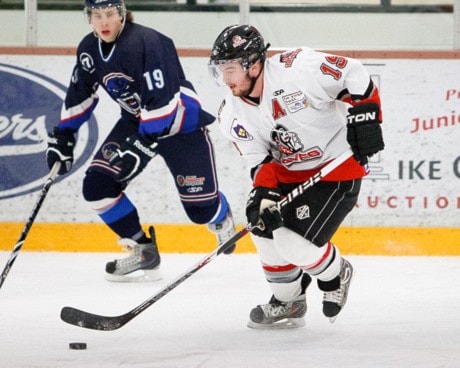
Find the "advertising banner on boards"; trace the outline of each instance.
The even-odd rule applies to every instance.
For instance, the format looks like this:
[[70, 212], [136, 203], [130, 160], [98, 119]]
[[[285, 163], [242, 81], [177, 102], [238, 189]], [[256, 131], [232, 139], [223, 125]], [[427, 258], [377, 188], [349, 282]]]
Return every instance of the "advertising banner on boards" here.
[[[460, 227], [460, 86], [458, 79], [460, 60], [436, 59], [368, 59], [363, 61], [381, 91], [385, 150], [370, 159], [370, 175], [364, 180], [357, 207], [346, 220], [345, 225], [353, 226], [412, 227]], [[73, 56], [1, 55], [0, 69], [0, 222], [22, 221], [30, 206], [30, 199], [39, 189], [48, 173], [45, 158], [47, 132], [58, 122], [61, 105], [74, 63]], [[98, 222], [97, 218], [84, 201], [81, 194], [81, 183], [85, 169], [97, 146], [117, 119], [119, 107], [100, 89], [100, 102], [92, 118], [80, 129], [76, 151], [76, 161], [72, 172], [59, 179], [42, 210], [41, 218], [50, 222]], [[188, 223], [178, 200], [173, 195], [174, 185], [163, 162], [159, 159], [149, 165], [148, 172], [133, 183], [130, 194], [146, 221], [161, 223]], [[211, 130], [215, 143], [220, 183], [232, 204], [237, 223], [245, 224], [244, 206], [249, 187], [249, 171], [230, 144], [220, 136], [220, 131], [213, 126]], [[225, 91], [214, 85], [207, 72], [207, 59], [202, 57], [183, 57], [182, 61], [188, 78], [193, 82], [207, 110], [215, 115]]]

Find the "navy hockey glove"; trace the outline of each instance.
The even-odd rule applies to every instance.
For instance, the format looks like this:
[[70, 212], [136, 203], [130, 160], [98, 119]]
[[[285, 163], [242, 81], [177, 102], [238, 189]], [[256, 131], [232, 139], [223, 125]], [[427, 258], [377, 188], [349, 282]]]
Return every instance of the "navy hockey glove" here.
[[246, 213], [247, 219], [251, 226], [251, 231], [253, 234], [258, 236], [272, 239], [273, 237], [272, 232], [283, 225], [283, 220], [280, 211], [275, 205], [281, 198], [281, 189], [275, 188], [259, 187], [261, 186], [251, 189], [246, 206]]
[[74, 135], [72, 132], [65, 130], [61, 130], [55, 127], [48, 137], [48, 147], [46, 151], [46, 155], [47, 163], [50, 170], [56, 162], [61, 162], [61, 166], [58, 172], [59, 175], [63, 175], [71, 170], [74, 159], [73, 152], [75, 144], [75, 140]]
[[150, 141], [143, 137], [137, 134], [128, 137], [125, 142], [121, 144], [120, 148], [115, 151], [109, 159], [109, 163], [112, 167], [116, 167], [119, 171], [115, 178], [115, 180], [121, 183], [127, 183], [133, 179], [142, 172], [152, 158], [158, 154], [155, 149], [158, 144], [156, 141]]
[[364, 103], [348, 109], [349, 114], [347, 117], [348, 122], [347, 127], [347, 140], [352, 149], [354, 158], [362, 165], [368, 164], [368, 157], [370, 157], [376, 153], [384, 149], [384, 144], [383, 137], [379, 115], [380, 111], [379, 106], [375, 103]]

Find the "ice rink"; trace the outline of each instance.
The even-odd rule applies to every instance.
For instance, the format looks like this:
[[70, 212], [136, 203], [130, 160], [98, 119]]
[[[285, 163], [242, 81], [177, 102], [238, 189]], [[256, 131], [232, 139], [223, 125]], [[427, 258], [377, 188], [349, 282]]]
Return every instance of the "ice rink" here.
[[[103, 315], [123, 314], [154, 294], [162, 287], [191, 267], [205, 255], [201, 254], [163, 254], [163, 281], [147, 284], [116, 284], [106, 281], [103, 276], [105, 262], [120, 254], [82, 253], [34, 253], [23, 250], [19, 255], [0, 292], [0, 368], [84, 367], [183, 368], [279, 368], [418, 367], [460, 367], [460, 257], [380, 257], [348, 256], [356, 272], [350, 291], [349, 302], [333, 325], [321, 313], [321, 295], [314, 282], [307, 291], [308, 308], [305, 327], [297, 330], [257, 331], [246, 327], [250, 308], [267, 301], [271, 295], [265, 282], [255, 254], [221, 255], [120, 329], [112, 332], [87, 330], [64, 323], [59, 318], [61, 308], [66, 305]], [[87, 342], [87, 350], [69, 350], [69, 342]], [[0, 252], [1, 269], [5, 265], [11, 252]]]

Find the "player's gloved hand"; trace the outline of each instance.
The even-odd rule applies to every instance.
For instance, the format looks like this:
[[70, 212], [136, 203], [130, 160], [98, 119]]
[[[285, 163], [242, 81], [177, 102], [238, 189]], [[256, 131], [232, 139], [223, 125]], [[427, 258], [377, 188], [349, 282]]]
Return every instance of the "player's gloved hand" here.
[[48, 137], [48, 147], [46, 151], [46, 155], [47, 163], [50, 170], [56, 162], [61, 162], [61, 166], [58, 172], [59, 175], [63, 175], [71, 170], [74, 159], [73, 152], [75, 144], [75, 138], [73, 133], [67, 130], [61, 130], [55, 127]]
[[121, 145], [112, 155], [109, 160], [109, 164], [113, 167], [118, 169], [119, 171], [115, 178], [115, 180], [121, 183], [127, 183], [133, 179], [142, 172], [152, 158], [158, 154], [155, 149], [158, 144], [156, 141], [152, 141], [144, 137], [141, 137], [138, 133], [127, 138]]
[[348, 122], [347, 127], [347, 140], [352, 149], [354, 158], [362, 165], [368, 164], [368, 157], [384, 149], [384, 144], [383, 137], [379, 115], [380, 111], [379, 106], [375, 103], [364, 103], [351, 108], [348, 110], [349, 114], [347, 117]]
[[283, 220], [280, 211], [275, 205], [281, 198], [281, 190], [277, 188], [260, 187], [260, 186], [252, 189], [252, 190], [249, 194], [246, 206], [246, 213], [247, 219], [251, 226], [251, 232], [255, 235], [272, 239], [273, 237], [272, 232], [283, 225]]

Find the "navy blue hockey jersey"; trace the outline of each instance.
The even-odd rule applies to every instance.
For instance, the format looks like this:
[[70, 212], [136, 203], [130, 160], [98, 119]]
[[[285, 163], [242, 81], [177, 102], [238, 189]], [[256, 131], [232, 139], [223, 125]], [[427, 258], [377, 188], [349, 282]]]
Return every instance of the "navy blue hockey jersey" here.
[[127, 22], [109, 53], [104, 55], [101, 42], [93, 33], [89, 34], [82, 40], [77, 49], [77, 60], [63, 106], [59, 128], [77, 131], [82, 124], [88, 120], [98, 101], [97, 90], [101, 85], [121, 107], [121, 113], [124, 118], [139, 121], [139, 129], [142, 135], [154, 137], [187, 133], [214, 122], [215, 117], [201, 109], [201, 104], [192, 84], [187, 80], [179, 60], [175, 46], [171, 39], [156, 31], [138, 24]]

